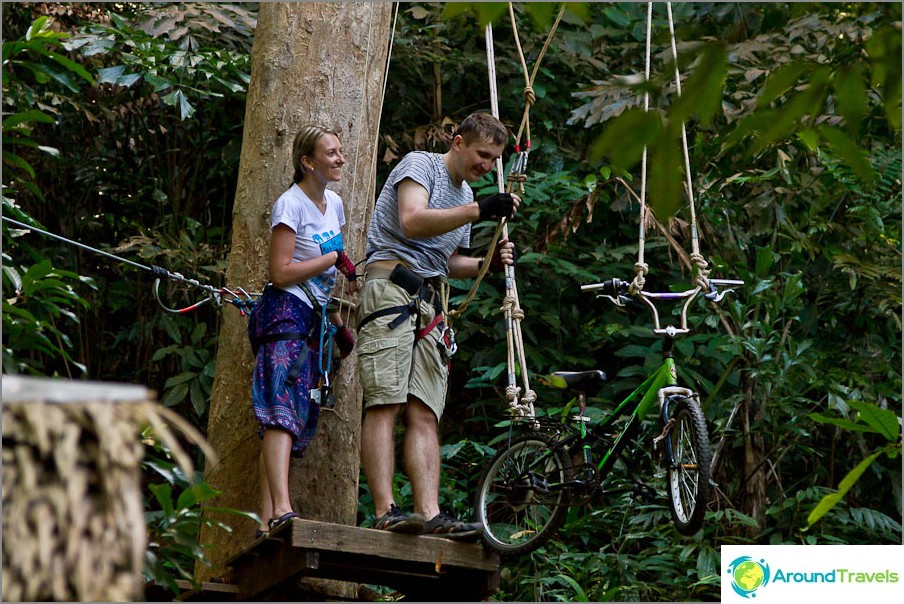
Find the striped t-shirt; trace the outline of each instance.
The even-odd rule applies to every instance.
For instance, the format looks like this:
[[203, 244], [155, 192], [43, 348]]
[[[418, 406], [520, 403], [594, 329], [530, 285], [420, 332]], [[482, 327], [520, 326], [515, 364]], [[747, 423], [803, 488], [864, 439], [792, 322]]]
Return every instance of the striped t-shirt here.
[[459, 248], [470, 247], [470, 223], [443, 234], [425, 238], [406, 238], [400, 226], [398, 200], [398, 185], [408, 177], [429, 191], [428, 208], [453, 208], [473, 202], [473, 192], [465, 182], [453, 183], [443, 160], [442, 154], [416, 151], [407, 154], [391, 172], [378, 197], [368, 231], [366, 251], [367, 262], [382, 260], [399, 260], [404, 262], [416, 273], [422, 277], [448, 276], [448, 259]]

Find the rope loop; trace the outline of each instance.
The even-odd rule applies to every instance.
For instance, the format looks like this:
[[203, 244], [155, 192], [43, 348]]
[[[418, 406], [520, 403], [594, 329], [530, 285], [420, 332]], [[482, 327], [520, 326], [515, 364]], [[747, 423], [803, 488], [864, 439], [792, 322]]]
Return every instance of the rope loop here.
[[526, 86], [523, 91], [523, 95], [525, 102], [528, 107], [532, 106], [536, 101], [536, 94], [531, 86]]

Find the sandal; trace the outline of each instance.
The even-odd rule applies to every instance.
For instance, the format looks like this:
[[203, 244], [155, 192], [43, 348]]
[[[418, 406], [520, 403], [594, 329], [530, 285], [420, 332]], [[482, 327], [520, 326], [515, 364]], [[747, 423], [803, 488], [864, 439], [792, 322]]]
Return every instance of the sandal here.
[[301, 518], [294, 512], [289, 512], [277, 518], [277, 517], [272, 518], [267, 522], [271, 532], [289, 521], [294, 518]]
[[269, 533], [266, 531], [264, 531], [260, 529], [256, 529], [254, 535], [254, 539], [257, 540], [267, 535]]

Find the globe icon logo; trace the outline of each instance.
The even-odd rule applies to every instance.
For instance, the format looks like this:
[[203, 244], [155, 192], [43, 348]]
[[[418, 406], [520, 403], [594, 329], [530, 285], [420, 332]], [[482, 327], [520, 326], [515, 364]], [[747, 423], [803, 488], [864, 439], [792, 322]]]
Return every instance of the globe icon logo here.
[[757, 561], [748, 556], [741, 556], [730, 563], [727, 570], [728, 574], [731, 578], [733, 590], [739, 595], [745, 598], [751, 598], [756, 597], [756, 591], [768, 584], [770, 577], [770, 570], [768, 564], [763, 560]]

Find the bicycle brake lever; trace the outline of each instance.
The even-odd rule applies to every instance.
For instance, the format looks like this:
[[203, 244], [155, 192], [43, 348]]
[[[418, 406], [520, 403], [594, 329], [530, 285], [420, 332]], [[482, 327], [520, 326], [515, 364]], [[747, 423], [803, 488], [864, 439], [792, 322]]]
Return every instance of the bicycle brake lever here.
[[627, 297], [619, 295], [617, 298], [606, 294], [599, 294], [596, 298], [605, 298], [611, 301], [615, 305], [620, 307], [624, 307], [625, 303], [628, 299]]
[[734, 291], [734, 288], [727, 289], [722, 291], [716, 290], [714, 286], [711, 292], [704, 295], [707, 300], [717, 303], [721, 301], [726, 295]]

